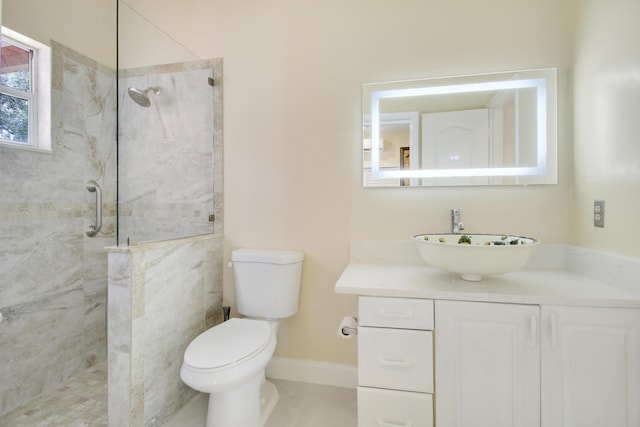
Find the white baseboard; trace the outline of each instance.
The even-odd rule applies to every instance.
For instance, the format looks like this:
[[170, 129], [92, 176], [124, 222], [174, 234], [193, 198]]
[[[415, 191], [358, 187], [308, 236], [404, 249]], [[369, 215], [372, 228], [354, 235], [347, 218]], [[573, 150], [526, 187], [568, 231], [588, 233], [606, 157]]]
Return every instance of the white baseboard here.
[[270, 378], [310, 383], [350, 388], [356, 388], [358, 379], [357, 366], [353, 365], [341, 364], [308, 360], [277, 357], [273, 357], [267, 366], [266, 371], [266, 376]]

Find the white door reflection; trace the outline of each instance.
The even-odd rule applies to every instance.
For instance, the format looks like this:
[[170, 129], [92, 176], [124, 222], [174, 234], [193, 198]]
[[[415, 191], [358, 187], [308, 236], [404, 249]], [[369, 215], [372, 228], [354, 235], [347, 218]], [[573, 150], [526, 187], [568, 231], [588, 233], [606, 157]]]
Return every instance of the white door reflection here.
[[[489, 128], [489, 109], [476, 109], [470, 110], [422, 114], [422, 169], [454, 169], [487, 168], [492, 166], [493, 161], [490, 157], [494, 147], [490, 147]], [[446, 177], [443, 178], [426, 178], [422, 180], [423, 185], [450, 185], [454, 183], [460, 185], [489, 184], [489, 177], [468, 177], [463, 179]]]

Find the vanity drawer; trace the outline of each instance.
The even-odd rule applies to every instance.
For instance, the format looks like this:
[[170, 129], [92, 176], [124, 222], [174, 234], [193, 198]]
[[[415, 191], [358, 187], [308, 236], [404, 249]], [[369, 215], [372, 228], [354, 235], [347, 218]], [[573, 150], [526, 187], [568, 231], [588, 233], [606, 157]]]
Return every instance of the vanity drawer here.
[[358, 365], [359, 385], [373, 387], [432, 393], [434, 388], [433, 371], [433, 337], [431, 331], [358, 327]]
[[369, 297], [359, 297], [359, 323], [363, 326], [372, 326], [394, 328], [433, 330], [434, 324], [434, 305], [433, 300], [423, 299], [399, 298]]
[[433, 427], [433, 394], [419, 393], [362, 387], [358, 387], [357, 391], [358, 409], [358, 427], [400, 427], [404, 426], [419, 427]]

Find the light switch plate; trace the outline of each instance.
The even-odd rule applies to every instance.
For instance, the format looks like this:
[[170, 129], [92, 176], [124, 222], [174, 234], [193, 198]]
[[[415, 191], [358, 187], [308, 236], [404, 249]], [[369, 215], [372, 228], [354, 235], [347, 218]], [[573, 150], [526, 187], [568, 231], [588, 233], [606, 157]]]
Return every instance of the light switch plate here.
[[594, 220], [594, 226], [597, 227], [604, 228], [605, 202], [604, 200], [594, 200], [594, 208], [593, 212]]

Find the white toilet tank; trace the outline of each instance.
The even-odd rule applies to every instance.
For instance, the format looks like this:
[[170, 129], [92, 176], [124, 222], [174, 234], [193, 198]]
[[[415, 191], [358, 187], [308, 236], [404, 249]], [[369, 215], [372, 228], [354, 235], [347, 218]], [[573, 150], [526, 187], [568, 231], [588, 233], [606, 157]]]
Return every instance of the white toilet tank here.
[[237, 309], [240, 314], [247, 316], [270, 319], [279, 319], [292, 316], [297, 312], [303, 259], [305, 253], [298, 251], [292, 251], [269, 249], [237, 249], [232, 251], [231, 257], [234, 273]]

